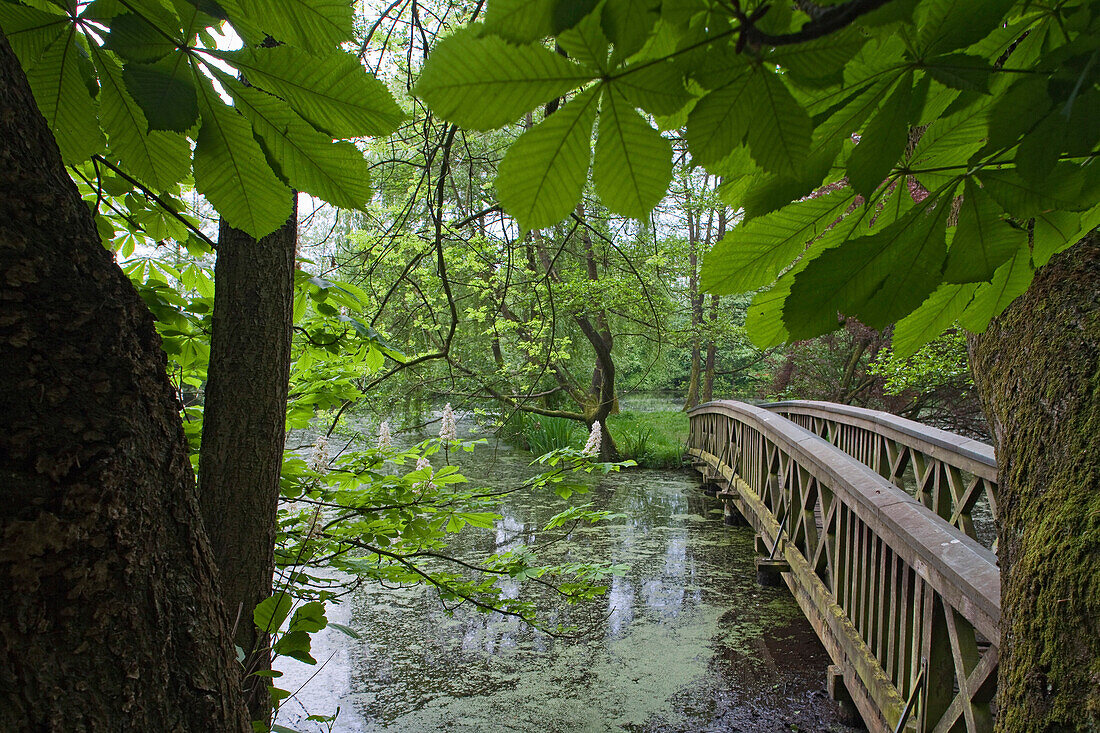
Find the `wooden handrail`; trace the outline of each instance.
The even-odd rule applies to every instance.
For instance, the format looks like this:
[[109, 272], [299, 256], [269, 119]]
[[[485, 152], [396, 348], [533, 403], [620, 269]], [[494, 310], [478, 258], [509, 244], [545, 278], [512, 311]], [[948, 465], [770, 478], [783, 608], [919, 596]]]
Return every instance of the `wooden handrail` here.
[[[819, 401], [785, 401], [764, 404], [759, 406], [788, 418], [832, 443], [867, 465], [897, 485], [907, 487], [918, 500], [967, 534], [995, 550], [998, 488], [998, 471], [993, 446], [884, 412], [851, 406]], [[983, 500], [988, 509], [985, 526], [976, 526], [974, 510]]]
[[994, 482], [998, 480], [994, 446], [886, 412], [830, 402], [803, 400], [764, 403], [759, 406], [785, 416], [802, 415], [833, 419], [839, 422], [872, 430], [881, 435], [907, 444], [925, 453], [939, 457], [972, 473]]

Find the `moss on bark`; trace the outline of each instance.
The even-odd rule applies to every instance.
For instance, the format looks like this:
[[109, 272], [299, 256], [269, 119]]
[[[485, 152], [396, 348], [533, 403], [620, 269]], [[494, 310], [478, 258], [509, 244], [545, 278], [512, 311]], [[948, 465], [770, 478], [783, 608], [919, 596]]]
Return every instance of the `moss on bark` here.
[[997, 444], [1000, 479], [999, 555], [1002, 569], [1002, 617], [1001, 656], [998, 683], [999, 732], [1100, 731], [1100, 235], [1096, 232], [1039, 270], [1031, 289], [993, 322], [985, 334], [971, 339], [972, 368]]

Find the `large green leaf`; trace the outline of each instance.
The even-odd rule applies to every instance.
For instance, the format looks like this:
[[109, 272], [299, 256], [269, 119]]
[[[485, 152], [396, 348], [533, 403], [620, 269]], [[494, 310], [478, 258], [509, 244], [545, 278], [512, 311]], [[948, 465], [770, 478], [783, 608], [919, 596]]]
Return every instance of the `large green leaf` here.
[[995, 270], [1017, 251], [1021, 242], [1027, 242], [1027, 233], [1005, 221], [1001, 210], [988, 194], [972, 180], [968, 180], [959, 208], [958, 225], [948, 254], [944, 275], [945, 281], [949, 283], [966, 283], [988, 281], [993, 277]]
[[1051, 108], [1052, 102], [1047, 91], [1047, 79], [1037, 75], [1028, 75], [997, 96], [991, 106], [989, 114], [989, 132], [988, 149], [997, 150], [1010, 148], [1016, 144], [1018, 139], [1042, 119]]
[[1041, 184], [1054, 169], [1064, 148], [1064, 143], [1067, 138], [1067, 119], [1059, 112], [1052, 112], [1035, 126], [1021, 141], [1014, 158], [1016, 169], [1020, 176], [1032, 183]]
[[906, 74], [898, 80], [894, 90], [865, 128], [858, 144], [848, 158], [847, 169], [849, 183], [857, 193], [869, 199], [871, 195], [885, 180], [904, 152], [909, 138], [909, 118], [912, 93], [912, 74]]
[[892, 344], [896, 356], [906, 358], [915, 353], [920, 347], [936, 338], [954, 323], [969, 304], [979, 285], [973, 283], [963, 284], [943, 283], [918, 308], [897, 323], [893, 333]]
[[1015, 299], [1026, 291], [1034, 276], [1029, 244], [1025, 241], [1012, 257], [998, 268], [991, 282], [979, 285], [970, 303], [958, 320], [966, 329], [979, 334], [984, 331], [993, 317], [999, 314]]
[[369, 166], [358, 149], [351, 143], [333, 143], [331, 139], [316, 130], [295, 113], [285, 102], [253, 88], [249, 88], [224, 74], [218, 78], [229, 91], [237, 107], [252, 124], [277, 172], [296, 190], [307, 192], [336, 206], [349, 209], [362, 209], [372, 194]]
[[665, 194], [672, 176], [672, 148], [670, 142], [641, 117], [624, 97], [612, 89], [603, 96], [593, 166], [593, 181], [602, 202], [613, 212], [635, 219], [644, 219]]
[[270, 633], [277, 632], [289, 615], [293, 605], [293, 598], [285, 592], [280, 592], [260, 602], [253, 611], [253, 621], [256, 627], [262, 631]]
[[127, 63], [124, 68], [123, 80], [128, 92], [141, 108], [151, 129], [184, 132], [193, 126], [198, 117], [198, 98], [187, 56], [179, 52], [168, 57], [155, 64]]
[[527, 43], [545, 38], [552, 32], [552, 16], [557, 0], [489, 0], [486, 7], [482, 32], [497, 35], [507, 40], [517, 43]]
[[600, 0], [557, 0], [554, 4], [552, 12], [552, 32], [560, 37], [563, 32], [577, 26], [582, 20], [595, 14], [597, 6], [601, 4]]
[[38, 106], [54, 135], [64, 161], [70, 164], [82, 162], [103, 148], [103, 136], [98, 124], [96, 104], [90, 93], [80, 64], [83, 51], [76, 42], [74, 29], [70, 27], [68, 31], [57, 35], [52, 42], [41, 51], [33, 67], [26, 70], [27, 78]]
[[833, 169], [840, 145], [837, 143], [831, 146], [814, 150], [796, 174], [759, 174], [739, 202], [743, 207], [745, 219], [751, 219], [775, 211], [810, 194], [819, 188], [823, 181], [828, 180]]
[[892, 79], [880, 77], [840, 96], [830, 93], [814, 104], [814, 120], [817, 124], [813, 134], [813, 145], [815, 149], [831, 146], [848, 139], [851, 134], [860, 128], [879, 107], [886, 94], [890, 91]]
[[797, 83], [816, 86], [841, 74], [845, 66], [866, 41], [866, 37], [854, 27], [849, 27], [825, 37], [801, 43], [778, 47], [772, 51], [768, 58], [783, 67]]
[[[179, 17], [182, 34], [182, 38], [187, 39], [188, 45], [192, 45], [194, 38], [203, 30], [209, 28], [219, 28], [223, 20], [228, 20], [227, 10], [217, 0], [170, 0]], [[242, 40], [253, 37], [242, 34]], [[208, 45], [216, 46], [216, 42]], [[257, 42], [262, 43], [263, 38]]]
[[982, 101], [970, 108], [949, 115], [934, 122], [925, 130], [910, 157], [910, 166], [916, 178], [926, 187], [933, 190], [949, 180], [957, 178], [966, 172], [968, 160], [984, 145], [988, 130], [987, 117], [989, 98], [985, 97]]
[[298, 47], [311, 54], [323, 55], [339, 48], [339, 44], [352, 38], [353, 16], [353, 5], [346, 0], [236, 0], [244, 14], [251, 18], [268, 35], [277, 41]]
[[701, 287], [708, 292], [720, 294], [731, 294], [749, 291], [770, 284], [785, 266], [805, 250], [807, 245], [836, 223], [852, 203], [854, 197], [850, 191], [837, 191], [803, 202], [796, 202], [770, 214], [754, 219], [732, 229], [704, 256], [701, 277]]
[[719, 162], [741, 143], [753, 118], [753, 111], [750, 105], [751, 93], [749, 89], [752, 75], [746, 71], [728, 84], [712, 91], [697, 102], [687, 119], [686, 137], [693, 161], [703, 165]]
[[660, 116], [673, 114], [680, 110], [694, 98], [685, 88], [682, 71], [672, 61], [660, 61], [655, 63], [647, 63], [632, 67], [628, 66], [618, 71], [610, 83], [633, 104], [652, 114]]
[[225, 105], [213, 91], [204, 87], [201, 115], [201, 125], [195, 146], [193, 163], [196, 189], [205, 196], [228, 223], [258, 239], [272, 232], [286, 222], [292, 210], [292, 192], [276, 176], [269, 166], [259, 145], [252, 134], [252, 127], [240, 114]]
[[783, 321], [783, 310], [786, 300], [789, 296], [795, 272], [792, 271], [780, 279], [772, 288], [757, 293], [747, 309], [745, 327], [751, 341], [757, 348], [766, 349], [778, 346], [789, 340], [790, 336]]
[[1036, 268], [1044, 266], [1052, 256], [1075, 244], [1087, 230], [1084, 225], [1084, 217], [1074, 212], [1042, 212], [1034, 218], [1033, 233], [1032, 262]]
[[926, 60], [924, 67], [929, 75], [947, 87], [959, 90], [987, 92], [994, 69], [986, 59], [968, 54], [954, 53]]
[[152, 62], [160, 59], [177, 49], [176, 43], [138, 15], [128, 12], [114, 16], [110, 22], [110, 33], [106, 35], [104, 46], [113, 51], [126, 60], [140, 62]]
[[6, 2], [0, 2], [0, 27], [18, 58], [25, 72], [29, 73], [33, 69], [43, 52], [70, 28], [71, 21], [66, 15], [44, 12], [40, 10]]
[[1031, 218], [1045, 211], [1059, 210], [1082, 211], [1092, 207], [1095, 203], [1093, 196], [1081, 193], [1085, 178], [1081, 168], [1071, 163], [1060, 163], [1042, 183], [1026, 180], [1010, 169], [984, 169], [977, 174], [988, 192], [1005, 211], [1021, 220]]
[[950, 208], [950, 197], [933, 204], [934, 200], [931, 196], [921, 205], [913, 208], [903, 217], [876, 233], [847, 241], [841, 246], [828, 249], [809, 263], [796, 278], [784, 307], [784, 322], [793, 339], [812, 337], [835, 329], [838, 324], [837, 315], [855, 316], [871, 327], [883, 328], [916, 308], [939, 284], [942, 267], [946, 256], [945, 225]]
[[804, 162], [809, 153], [812, 133], [812, 123], [804, 108], [796, 101], [781, 76], [766, 69], [759, 69], [749, 77], [746, 115], [751, 115], [752, 124], [747, 125], [745, 138], [754, 159], [764, 170], [779, 173], [794, 173]]
[[594, 77], [594, 73], [540, 46], [514, 46], [494, 36], [478, 37], [474, 30], [460, 31], [441, 42], [432, 52], [413, 91], [439, 116], [470, 129], [489, 130], [513, 122], [542, 104], [566, 93]]
[[661, 3], [657, 0], [607, 0], [602, 13], [602, 20], [604, 31], [615, 46], [616, 58], [628, 58], [642, 48], [659, 16]]
[[498, 199], [505, 209], [526, 230], [543, 228], [557, 223], [571, 213], [579, 200], [587, 176], [591, 149], [591, 134], [597, 108], [597, 93], [594, 88], [577, 95], [573, 100], [519, 137], [509, 149], [499, 167], [496, 185]]
[[113, 18], [125, 11], [131, 12], [163, 34], [175, 38], [180, 36], [182, 28], [180, 20], [170, 3], [162, 0], [126, 0], [124, 4], [118, 0], [105, 0], [98, 3], [92, 14], [97, 15], [104, 15]]
[[387, 135], [396, 129], [405, 116], [383, 83], [368, 72], [354, 55], [338, 52], [317, 58], [288, 45], [228, 52], [217, 52], [217, 56], [237, 66], [251, 83], [284, 99], [304, 118], [314, 126], [336, 138]]
[[600, 13], [590, 13], [573, 27], [559, 34], [557, 38], [557, 44], [572, 58], [591, 68], [605, 73], [608, 69], [608, 47], [610, 43], [602, 29], [600, 21]]
[[789, 297], [796, 277], [818, 254], [826, 249], [828, 245], [821, 238], [808, 247], [804, 255], [785, 273], [776, 282], [771, 288], [757, 293], [747, 310], [745, 326], [751, 341], [760, 349], [775, 347], [791, 339], [784, 321], [784, 306]]
[[921, 3], [917, 23], [919, 30], [917, 44], [922, 56], [941, 54], [976, 43], [998, 26], [1014, 0], [926, 0]]
[[111, 152], [119, 158], [132, 175], [155, 191], [162, 191], [187, 176], [190, 169], [191, 149], [186, 137], [175, 133], [149, 129], [149, 125], [141, 108], [130, 96], [124, 84], [122, 68], [111, 56], [93, 45], [93, 54], [101, 85], [100, 102], [102, 127], [108, 133]]

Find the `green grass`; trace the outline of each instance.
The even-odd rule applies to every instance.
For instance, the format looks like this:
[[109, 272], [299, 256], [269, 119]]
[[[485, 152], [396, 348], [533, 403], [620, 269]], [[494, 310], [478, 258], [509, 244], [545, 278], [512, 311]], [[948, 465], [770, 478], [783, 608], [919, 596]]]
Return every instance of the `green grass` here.
[[529, 450], [536, 455], [542, 455], [551, 451], [567, 447], [577, 447], [578, 436], [583, 430], [583, 426], [576, 422], [568, 419], [530, 415], [526, 417], [523, 433]]
[[688, 416], [679, 410], [626, 412], [611, 416], [608, 420], [608, 426], [623, 458], [636, 461], [640, 466], [653, 468], [676, 467], [682, 465], [684, 448], [688, 434]]

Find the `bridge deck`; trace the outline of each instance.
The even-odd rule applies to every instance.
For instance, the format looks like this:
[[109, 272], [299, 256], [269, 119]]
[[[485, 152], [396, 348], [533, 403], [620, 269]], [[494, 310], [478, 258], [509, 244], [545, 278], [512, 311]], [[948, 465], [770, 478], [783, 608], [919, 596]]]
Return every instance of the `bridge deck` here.
[[[775, 411], [736, 402], [711, 402], [692, 410], [689, 452], [706, 481], [724, 489], [719, 496], [750, 522], [773, 556], [785, 560], [783, 578], [842, 673], [847, 690], [871, 731], [911, 731], [990, 731], [999, 639], [1000, 587], [996, 556], [964, 531], [977, 494], [993, 494], [996, 483], [995, 465], [984, 463], [985, 446], [953, 436], [961, 450], [953, 451], [947, 434], [908, 421], [900, 428], [888, 419], [831, 409], [828, 403], [785, 403], [771, 406]], [[911, 457], [914, 494], [904, 491], [898, 456], [903, 450]], [[781, 410], [806, 423], [805, 428], [776, 413]], [[964, 483], [962, 471], [977, 478]]]

